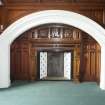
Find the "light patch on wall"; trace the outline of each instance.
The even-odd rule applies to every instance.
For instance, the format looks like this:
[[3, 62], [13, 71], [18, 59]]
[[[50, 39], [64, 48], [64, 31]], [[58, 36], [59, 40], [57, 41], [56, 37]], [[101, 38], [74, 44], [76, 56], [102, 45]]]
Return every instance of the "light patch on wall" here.
[[47, 52], [40, 52], [40, 79], [42, 79], [46, 77], [47, 77]]
[[0, 5], [3, 5], [2, 1], [0, 0]]
[[71, 80], [71, 52], [65, 52], [64, 55], [64, 77], [65, 77], [70, 80]]

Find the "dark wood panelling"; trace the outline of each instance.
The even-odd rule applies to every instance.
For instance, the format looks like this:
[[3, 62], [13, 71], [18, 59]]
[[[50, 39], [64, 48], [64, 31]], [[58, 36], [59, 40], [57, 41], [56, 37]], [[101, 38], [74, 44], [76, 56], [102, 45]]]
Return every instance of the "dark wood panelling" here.
[[[2, 18], [2, 13], [1, 8], [0, 6], [0, 26], [2, 23], [2, 19], [1, 16]], [[0, 34], [2, 32], [0, 27]]]
[[[48, 40], [47, 38], [41, 39], [34, 39], [31, 37], [33, 33], [32, 34], [32, 30], [30, 30], [25, 33], [14, 42], [11, 47], [11, 68], [12, 72], [11, 73], [11, 77], [14, 79], [24, 79], [33, 80], [37, 78], [37, 51], [40, 46], [40, 49], [46, 48], [50, 48], [54, 47], [57, 48], [68, 49], [69, 48], [73, 50], [74, 57], [73, 60], [73, 79], [75, 80], [79, 78], [80, 76], [81, 81], [99, 81], [100, 75], [100, 55], [101, 49], [97, 42], [90, 37], [85, 33], [81, 33], [83, 37], [82, 41], [78, 40], [69, 40], [69, 38], [65, 39], [61, 39], [60, 41], [56, 38], [52, 40]], [[66, 10], [75, 12], [84, 15], [100, 24], [101, 26], [105, 28], [105, 0], [52, 0], [3, 0], [4, 1], [4, 5], [0, 8], [0, 24], [3, 24], [4, 29], [15, 21], [22, 17], [31, 13], [43, 10], [54, 10], [52, 9], [59, 10]], [[81, 56], [81, 61], [80, 59]]]
[[[69, 7], [66, 7], [65, 10], [72, 11], [76, 12], [88, 17], [93, 20], [97, 22], [101, 25], [104, 26], [105, 22], [105, 11], [102, 9], [77, 9], [79, 8], [75, 9], [77, 8], [73, 9], [71, 8], [70, 10]], [[38, 8], [33, 8], [35, 9], [27, 9], [29, 10], [25, 9], [10, 9], [8, 10], [6, 15], [8, 15], [5, 17], [9, 17], [6, 19], [6, 23], [4, 23], [7, 27], [9, 25], [18, 19], [22, 17], [31, 13], [39, 11]], [[62, 9], [64, 8], [60, 8], [63, 6], [59, 7], [53, 7], [55, 8], [51, 7], [47, 7], [48, 10], [49, 9]], [[44, 7], [41, 9], [40, 7], [40, 11], [41, 10], [45, 10], [47, 8]]]
[[105, 22], [103, 21], [104, 19], [104, 10], [102, 9], [85, 9], [87, 10], [83, 9], [85, 10], [81, 10], [81, 14], [82, 14], [97, 22], [101, 25]]
[[52, 0], [54, 1], [50, 0], [3, 0], [6, 1], [8, 3], [56, 3], [54, 2], [59, 3], [105, 3], [105, 1], [103, 0], [84, 0], [86, 1], [82, 0]]
[[18, 10], [8, 10], [8, 13], [7, 17], [8, 17], [7, 21], [7, 25], [9, 25], [14, 22], [18, 19], [24, 16], [33, 12], [35, 11], [33, 10], [34, 11], [30, 10], [27, 10], [27, 12], [24, 8], [24, 10], [20, 10], [16, 9]]
[[0, 33], [2, 33], [3, 29], [2, 31], [1, 26], [3, 23], [3, 14], [2, 7], [0, 7]]
[[4, 26], [5, 27], [6, 27], [18, 19], [33, 12], [35, 12], [43, 10], [49, 10], [53, 9], [62, 10], [66, 10], [76, 12], [86, 16], [94, 20], [103, 26], [105, 26], [102, 24], [105, 24], [105, 18], [104, 14], [105, 16], [104, 10], [105, 12], [105, 0], [84, 0], [86, 1], [82, 0], [54, 0], [56, 1], [48, 0], [4, 0], [5, 2], [3, 8], [4, 12], [3, 13], [4, 17], [6, 17], [6, 18], [2, 20], [6, 22], [3, 22]]
[[[24, 79], [33, 80], [37, 79], [37, 71], [38, 73], [37, 65], [38, 67], [37, 60], [37, 53], [38, 51], [44, 49], [42, 50], [52, 49], [52, 51], [55, 50], [62, 50], [66, 51], [68, 50], [72, 50], [74, 57], [74, 69], [73, 76], [73, 80], [77, 81], [78, 80], [79, 82], [79, 73], [80, 67], [79, 69], [80, 63], [80, 43], [81, 37], [80, 30], [73, 27], [72, 27], [65, 25], [58, 25], [53, 24], [51, 25], [46, 25], [37, 27], [30, 30], [26, 32], [15, 40], [11, 47], [11, 77], [14, 79]], [[38, 34], [37, 35], [37, 36], [34, 35]], [[43, 36], [45, 35], [46, 37]], [[50, 30], [49, 29], [50, 26]], [[50, 32], [50, 35], [49, 33]]]
[[73, 63], [72, 73], [73, 71], [72, 78], [75, 82], [80, 82], [80, 75], [81, 77], [80, 73], [81, 69], [80, 68], [80, 60], [81, 62], [80, 58], [80, 54], [81, 56], [80, 51], [80, 45], [78, 45], [74, 47], [73, 54], [73, 58], [72, 58], [73, 60], [72, 64]]
[[1, 19], [2, 15], [2, 9], [1, 11], [2, 8], [0, 6], [0, 23], [1, 25], [2, 17]]
[[83, 51], [82, 58], [83, 62], [82, 60], [81, 76], [82, 74], [81, 79], [84, 81], [98, 81], [99, 83], [99, 81], [100, 75], [99, 77], [100, 73], [100, 60], [101, 56], [100, 58], [101, 52], [101, 51], [100, 47], [96, 41], [89, 36], [88, 37], [86, 33], [83, 33], [83, 44], [82, 42], [83, 46]]
[[105, 8], [103, 11], [103, 26], [105, 29]]
[[[4, 0], [11, 3], [13, 2], [14, 4], [14, 2], [18, 3], [16, 2], [20, 3], [29, 2], [27, 3], [31, 2], [35, 3], [40, 2], [55, 2], [53, 1], [58, 2], [84, 2], [84, 0], [56, 0], [52, 1], [48, 0], [24, 0], [26, 1], [22, 0]], [[102, 1], [104, 2], [104, 0], [85, 0], [85, 2], [90, 2], [88, 1], [92, 2], [96, 1], [94, 2], [101, 2], [99, 1], [103, 2]]]
[[[72, 65], [73, 63], [72, 70], [72, 79], [77, 82], [82, 81], [95, 81], [99, 82], [100, 76], [100, 56], [101, 50], [99, 44], [91, 37], [85, 33], [73, 27], [72, 27], [65, 25], [61, 25], [60, 23], [59, 28], [57, 24], [52, 24], [52, 26], [50, 25], [43, 25], [32, 29], [26, 32], [18, 38], [16, 40], [12, 45], [11, 48], [11, 77], [14, 79], [22, 79], [33, 80], [37, 79], [38, 75], [38, 65], [39, 65], [37, 60], [38, 56], [37, 57], [39, 49], [40, 50], [45, 51], [43, 50], [48, 50], [50, 49], [52, 51], [56, 50], [59, 51], [59, 50], [68, 51], [68, 50], [72, 51]], [[56, 28], [58, 28], [58, 32], [60, 36], [59, 37], [53, 36], [52, 38], [52, 35], [56, 35], [51, 33], [54, 26], [56, 30]], [[69, 36], [66, 36], [65, 38], [65, 27], [66, 29], [68, 28], [70, 32]], [[61, 35], [59, 31], [62, 27], [63, 29], [63, 35]], [[50, 38], [49, 35], [49, 31], [50, 31]], [[46, 27], [50, 27], [50, 29], [48, 28]]]
[[30, 77], [29, 75], [31, 81], [32, 80], [36, 80], [38, 77], [37, 73], [38, 75], [38, 64], [37, 59], [38, 61], [38, 57], [37, 54], [38, 56], [37, 51], [35, 48], [31, 48], [30, 46], [30, 55], [29, 57], [30, 61], [30, 65], [29, 63], [30, 67], [29, 71], [30, 73]]
[[[17, 79], [22, 80], [29, 80], [29, 66], [30, 68], [29, 62], [30, 64], [29, 59], [29, 50], [28, 46], [29, 46], [27, 42], [16, 42], [18, 43], [14, 43], [11, 49], [11, 79], [19, 80]], [[17, 74], [15, 75], [12, 74]]]

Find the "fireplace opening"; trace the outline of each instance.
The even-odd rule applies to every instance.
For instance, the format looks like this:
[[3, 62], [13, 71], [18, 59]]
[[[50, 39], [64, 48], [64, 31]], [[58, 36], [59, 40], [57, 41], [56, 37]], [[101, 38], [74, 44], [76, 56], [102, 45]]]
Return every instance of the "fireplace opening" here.
[[38, 62], [39, 64], [38, 69], [39, 73], [38, 71], [39, 77], [37, 77], [41, 80], [71, 80], [71, 75], [72, 77], [71, 72], [72, 65], [71, 60], [71, 52], [69, 51], [70, 52], [62, 51], [41, 51], [37, 54], [39, 55], [38, 58]]
[[64, 54], [60, 52], [55, 52], [57, 53], [52, 52], [48, 52], [48, 57], [47, 55], [48, 59], [47, 57], [48, 62], [47, 75], [49, 77], [64, 77]]

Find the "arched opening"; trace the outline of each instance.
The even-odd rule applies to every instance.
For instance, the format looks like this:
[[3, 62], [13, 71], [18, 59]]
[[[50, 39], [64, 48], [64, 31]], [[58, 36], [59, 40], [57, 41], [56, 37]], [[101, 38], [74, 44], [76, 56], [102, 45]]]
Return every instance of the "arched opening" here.
[[90, 36], [84, 32], [72, 26], [67, 25], [63, 24], [54, 24], [49, 23], [51, 24], [46, 24], [39, 26], [38, 26], [27, 31], [14, 40], [11, 46], [11, 80], [71, 80], [76, 82], [89, 81], [99, 82], [100, 80], [100, 70], [101, 48], [97, 41], [95, 40]]
[[24, 32], [32, 28], [33, 27], [43, 24], [52, 23], [61, 23], [73, 26], [79, 28], [81, 30], [82, 30], [87, 33], [91, 36], [100, 44], [101, 48], [101, 66], [100, 83], [100, 87], [101, 89], [105, 89], [105, 65], [104, 67], [105, 59], [104, 61], [105, 53], [105, 40], [104, 42], [105, 34], [105, 30], [99, 25], [95, 22], [88, 18], [79, 14], [71, 12], [60, 10], [49, 10], [47, 11], [43, 11], [36, 13], [31, 14], [22, 18], [15, 22], [11, 25], [4, 31], [0, 37], [0, 57], [2, 60], [0, 62], [0, 87], [3, 88], [10, 86], [10, 46], [13, 41]]

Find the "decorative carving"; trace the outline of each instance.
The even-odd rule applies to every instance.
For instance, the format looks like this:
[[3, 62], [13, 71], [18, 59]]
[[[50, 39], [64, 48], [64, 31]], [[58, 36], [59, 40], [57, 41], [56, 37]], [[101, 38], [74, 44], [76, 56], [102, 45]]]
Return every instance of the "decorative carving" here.
[[[39, 29], [38, 30], [38, 38], [48, 38], [48, 28], [47, 27], [43, 27]], [[36, 28], [36, 30], [37, 30], [37, 29]]]
[[81, 34], [79, 30], [73, 27], [67, 26], [68, 25], [54, 24], [46, 24], [48, 25], [43, 25], [35, 28], [35, 29], [32, 30], [32, 38], [36, 39], [39, 38], [50, 38], [48, 39], [54, 38], [58, 38], [62, 39], [66, 38], [70, 40], [80, 40], [81, 38]]
[[37, 30], [34, 30], [32, 33], [32, 38], [38, 38], [38, 34]]
[[72, 39], [73, 37], [73, 29], [71, 28], [65, 28], [64, 31], [64, 38], [68, 38]]
[[55, 28], [51, 28], [50, 32], [51, 31], [50, 37], [51, 36], [53, 38], [60, 38], [59, 28], [57, 27], [53, 27]]

